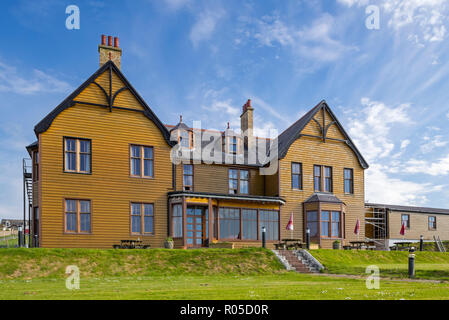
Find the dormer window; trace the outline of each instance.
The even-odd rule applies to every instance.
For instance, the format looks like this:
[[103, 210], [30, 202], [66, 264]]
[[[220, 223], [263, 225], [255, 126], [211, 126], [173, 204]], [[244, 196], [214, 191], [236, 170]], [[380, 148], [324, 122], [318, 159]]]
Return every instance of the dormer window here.
[[190, 134], [189, 132], [184, 130], [180, 130], [179, 137], [179, 142], [181, 146], [181, 147], [186, 148], [190, 148]]
[[236, 154], [238, 149], [237, 148], [237, 137], [233, 136], [234, 137], [230, 137], [230, 153], [235, 154]]
[[242, 153], [243, 143], [242, 139], [238, 136], [233, 134], [231, 135], [225, 135], [223, 138], [223, 149], [226, 153], [230, 154], [235, 155]]

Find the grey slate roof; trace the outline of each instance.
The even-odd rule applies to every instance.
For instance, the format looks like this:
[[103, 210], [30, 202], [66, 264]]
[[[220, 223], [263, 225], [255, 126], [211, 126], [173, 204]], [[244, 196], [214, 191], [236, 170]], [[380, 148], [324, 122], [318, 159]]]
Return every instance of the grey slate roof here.
[[444, 214], [449, 215], [449, 209], [435, 208], [423, 207], [409, 206], [393, 205], [383, 204], [365, 203], [365, 207], [384, 209], [382, 208], [388, 209], [392, 211], [408, 212], [417, 213], [423, 213], [440, 214]]
[[32, 149], [36, 148], [37, 146], [38, 148], [38, 141], [36, 141], [31, 144], [27, 146], [26, 145], [26, 150], [27, 150], [30, 156], [31, 156]]
[[333, 194], [323, 193], [315, 193], [306, 200], [305, 203], [318, 202], [338, 203], [343, 203], [343, 201], [342, 201], [334, 195]]
[[185, 123], [181, 122], [180, 121], [177, 125], [170, 129], [166, 126], [166, 127], [170, 132], [172, 131], [180, 128], [185, 130], [188, 131], [192, 129], [188, 127]]

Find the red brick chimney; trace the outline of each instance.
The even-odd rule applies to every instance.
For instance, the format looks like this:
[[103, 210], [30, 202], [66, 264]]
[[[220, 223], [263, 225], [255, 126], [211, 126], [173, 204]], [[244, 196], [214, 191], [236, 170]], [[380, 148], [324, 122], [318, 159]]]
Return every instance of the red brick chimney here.
[[245, 147], [249, 149], [253, 147], [254, 146], [253, 129], [253, 112], [254, 110], [251, 105], [251, 99], [248, 99], [246, 103], [243, 105], [242, 109], [242, 113], [240, 117], [241, 119], [241, 129], [242, 135], [246, 132], [247, 135], [244, 138], [244, 143]]
[[121, 70], [121, 59], [122, 51], [119, 47], [119, 38], [110, 36], [107, 37], [107, 45], [106, 42], [106, 35], [101, 35], [101, 42], [98, 47], [100, 62], [100, 66], [101, 66], [108, 61], [112, 60], [117, 67]]

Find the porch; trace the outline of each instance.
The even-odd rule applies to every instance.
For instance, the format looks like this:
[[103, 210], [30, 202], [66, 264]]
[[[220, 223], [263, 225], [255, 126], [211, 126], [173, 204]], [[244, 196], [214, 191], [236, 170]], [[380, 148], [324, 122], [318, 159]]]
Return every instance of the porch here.
[[267, 245], [271, 247], [274, 243], [279, 241], [280, 233], [280, 207], [286, 201], [279, 197], [274, 197], [204, 193], [183, 191], [169, 193], [169, 235], [173, 238], [176, 248], [194, 248], [209, 247], [211, 243], [222, 242], [228, 242], [237, 247], [261, 246], [262, 240], [261, 229], [265, 226]]

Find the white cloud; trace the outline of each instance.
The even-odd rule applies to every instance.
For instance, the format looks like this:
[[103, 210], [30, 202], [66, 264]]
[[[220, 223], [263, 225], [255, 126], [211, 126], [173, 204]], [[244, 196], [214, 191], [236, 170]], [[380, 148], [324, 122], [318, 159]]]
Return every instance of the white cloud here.
[[430, 152], [434, 149], [437, 148], [442, 147], [448, 144], [448, 141], [444, 141], [442, 135], [436, 135], [432, 137], [426, 136], [424, 136], [423, 139], [426, 143], [421, 144], [420, 148], [421, 152], [426, 153]]
[[390, 107], [381, 102], [372, 101], [365, 97], [361, 101], [363, 107], [361, 112], [361, 116], [355, 119], [351, 119], [351, 124], [349, 127], [349, 133], [354, 140], [357, 146], [359, 146], [362, 152], [369, 162], [389, 156], [395, 145], [390, 139], [390, 130], [393, 125], [401, 124], [405, 125], [413, 123], [406, 112], [410, 104], [402, 104], [396, 107]]
[[15, 67], [9, 66], [2, 62], [0, 62], [0, 92], [12, 92], [18, 94], [23, 94], [25, 95], [46, 92], [44, 93], [63, 92], [70, 91], [71, 87], [67, 82], [59, 80], [56, 78], [39, 70], [35, 69], [28, 74], [19, 74]]
[[405, 181], [387, 176], [388, 167], [377, 164], [372, 164], [366, 172], [366, 201], [390, 204], [407, 205], [424, 205], [428, 200], [427, 195], [437, 191], [441, 191], [444, 187], [440, 185], [434, 186], [429, 183], [417, 183], [409, 181]]
[[401, 150], [405, 149], [409, 145], [411, 141], [407, 139], [406, 139], [402, 141], [400, 147]]
[[235, 117], [239, 115], [239, 109], [234, 106], [232, 106], [232, 101], [229, 99], [226, 100], [222, 101], [213, 100], [212, 103], [207, 106], [203, 106], [204, 111], [205, 110], [212, 111], [220, 114], [223, 115], [223, 112], [228, 115]]
[[195, 48], [200, 42], [211, 38], [215, 30], [217, 23], [223, 18], [225, 14], [224, 10], [220, 9], [214, 10], [206, 10], [200, 13], [197, 17], [197, 19], [190, 32], [190, 39]]
[[449, 154], [442, 158], [441, 158], [434, 162], [425, 160], [421, 160], [411, 159], [406, 162], [403, 166], [403, 171], [407, 173], [411, 173], [416, 174], [418, 173], [427, 174], [434, 176], [446, 175], [449, 174]]
[[336, 22], [334, 17], [328, 14], [323, 14], [321, 17], [312, 22], [310, 26], [299, 28], [287, 25], [277, 16], [264, 17], [260, 20], [256, 21], [257, 30], [253, 35], [262, 45], [269, 46], [273, 46], [277, 43], [284, 47], [290, 47], [295, 55], [315, 61], [324, 62], [336, 61], [343, 56], [346, 52], [357, 49], [352, 46], [347, 46], [340, 41], [336, 39]]
[[[407, 126], [413, 124], [408, 114], [409, 104], [402, 104], [393, 107], [377, 101], [372, 101], [367, 98], [362, 98], [362, 110], [351, 119], [348, 132], [370, 164], [369, 168], [366, 172], [366, 200], [372, 202], [409, 205], [424, 205], [428, 200], [428, 195], [442, 190], [443, 186], [421, 181], [416, 182], [397, 177], [397, 174], [421, 172], [425, 167], [432, 174], [437, 171], [441, 173], [449, 170], [449, 157], [434, 164], [429, 163], [408, 161], [406, 162], [399, 160], [411, 143], [410, 139], [404, 139], [397, 143], [393, 140], [392, 133], [393, 127]], [[391, 152], [397, 147], [399, 151], [394, 154]]]
[[449, 120], [449, 111], [446, 115], [446, 116]]
[[364, 5], [368, 5], [369, 1], [367, 0], [337, 0], [337, 2], [346, 6], [351, 7], [354, 5], [360, 6]]
[[385, 0], [383, 3], [383, 7], [386, 13], [390, 14], [388, 25], [397, 31], [406, 27], [411, 27], [409, 38], [418, 42], [421, 40], [428, 42], [443, 41], [446, 34], [447, 6], [448, 0], [409, 0], [405, 1], [401, 0]]

